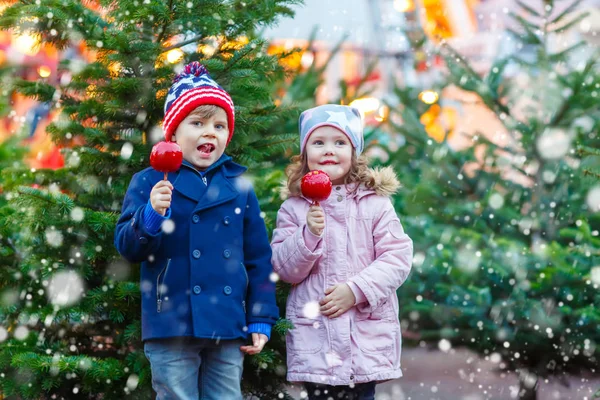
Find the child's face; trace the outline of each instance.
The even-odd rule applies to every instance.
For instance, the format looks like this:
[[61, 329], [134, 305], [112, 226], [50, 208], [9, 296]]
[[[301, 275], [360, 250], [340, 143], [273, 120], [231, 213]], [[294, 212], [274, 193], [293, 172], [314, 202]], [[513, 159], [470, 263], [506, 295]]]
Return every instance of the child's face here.
[[318, 128], [311, 133], [306, 144], [305, 149], [307, 156], [307, 162], [310, 170], [318, 169], [323, 171], [328, 174], [333, 184], [343, 184], [344, 178], [350, 171], [352, 158], [352, 145], [348, 137], [338, 129], [330, 126], [324, 126]]
[[229, 135], [227, 119], [227, 113], [219, 107], [211, 117], [205, 117], [200, 113], [193, 111], [180, 123], [173, 137], [181, 148], [183, 154], [183, 158], [200, 170], [205, 170], [220, 158], [224, 152]]

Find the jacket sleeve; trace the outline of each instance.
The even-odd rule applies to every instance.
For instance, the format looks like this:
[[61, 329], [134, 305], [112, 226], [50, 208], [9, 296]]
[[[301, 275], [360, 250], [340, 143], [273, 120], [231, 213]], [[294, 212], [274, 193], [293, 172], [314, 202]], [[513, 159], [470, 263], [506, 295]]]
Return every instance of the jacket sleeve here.
[[261, 216], [259, 205], [254, 191], [250, 188], [248, 192], [247, 207], [244, 217], [244, 261], [248, 274], [249, 282], [246, 300], [248, 305], [247, 312], [247, 324], [265, 323], [273, 325], [279, 317], [279, 311], [276, 304], [275, 289], [275, 284], [271, 279], [272, 268], [271, 259], [272, 253], [264, 220]]
[[148, 231], [144, 222], [143, 214], [149, 198], [152, 187], [152, 183], [147, 178], [147, 174], [141, 172], [134, 175], [127, 190], [123, 203], [121, 215], [117, 223], [115, 233], [114, 240], [115, 246], [120, 254], [130, 262], [135, 263], [146, 261], [149, 255], [156, 253], [160, 246], [162, 235], [162, 230], [152, 233]]
[[285, 201], [278, 212], [276, 227], [274, 231], [271, 244], [273, 251], [273, 265], [275, 272], [277, 272], [282, 280], [294, 284], [302, 282], [310, 273], [317, 259], [322, 255], [323, 249], [323, 240], [319, 241], [313, 251], [308, 248], [304, 238], [304, 229], [307, 229], [305, 224], [300, 224], [293, 215], [289, 201]]
[[357, 308], [362, 312], [372, 312], [379, 306], [393, 293], [401, 286], [408, 276], [412, 266], [413, 248], [413, 242], [404, 231], [399, 219], [396, 214], [391, 202], [388, 198], [382, 209], [380, 215], [374, 220], [373, 233], [375, 260], [366, 268], [350, 279], [365, 295], [367, 302], [358, 304]]

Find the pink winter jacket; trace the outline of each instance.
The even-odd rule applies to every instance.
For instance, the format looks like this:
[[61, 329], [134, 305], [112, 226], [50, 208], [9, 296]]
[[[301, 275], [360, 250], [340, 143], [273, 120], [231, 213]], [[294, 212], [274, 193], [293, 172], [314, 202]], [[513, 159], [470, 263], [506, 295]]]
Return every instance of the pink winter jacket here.
[[[410, 273], [413, 251], [412, 240], [406, 235], [389, 198], [400, 186], [391, 167], [378, 170], [370, 170], [377, 182], [373, 189], [359, 188], [356, 193], [347, 193], [344, 185], [335, 186], [329, 198], [321, 204], [326, 216], [325, 229], [321, 238], [312, 235], [306, 226], [306, 215], [311, 202], [302, 197], [291, 197], [283, 203], [278, 213], [277, 222], [272, 241], [274, 269], [282, 280], [293, 284], [287, 303], [286, 316], [295, 326], [287, 333], [287, 379], [292, 382], [309, 382], [337, 385], [387, 380], [401, 377], [401, 334], [398, 316], [399, 308], [396, 292]], [[333, 320], [318, 313], [318, 302], [323, 299], [325, 288], [347, 282], [355, 294], [358, 303], [346, 313]]]

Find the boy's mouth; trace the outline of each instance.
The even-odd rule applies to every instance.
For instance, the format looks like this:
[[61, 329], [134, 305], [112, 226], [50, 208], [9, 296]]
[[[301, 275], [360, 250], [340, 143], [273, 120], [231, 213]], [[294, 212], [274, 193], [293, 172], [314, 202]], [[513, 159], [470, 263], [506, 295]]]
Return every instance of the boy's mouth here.
[[215, 150], [215, 145], [211, 143], [204, 143], [197, 147], [198, 151], [200, 151], [201, 155], [207, 156]]

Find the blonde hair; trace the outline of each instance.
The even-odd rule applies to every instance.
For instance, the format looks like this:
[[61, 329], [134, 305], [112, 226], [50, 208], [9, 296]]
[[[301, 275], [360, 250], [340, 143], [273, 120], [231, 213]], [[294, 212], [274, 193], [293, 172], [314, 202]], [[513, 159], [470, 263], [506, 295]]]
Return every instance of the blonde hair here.
[[[373, 188], [375, 184], [375, 178], [369, 173], [368, 158], [364, 155], [356, 156], [355, 148], [352, 148], [352, 156], [350, 169], [344, 178], [344, 184], [355, 184], [351, 192], [355, 192], [362, 183], [368, 188]], [[292, 196], [301, 196], [301, 191], [300, 186], [302, 177], [310, 171], [308, 164], [306, 152], [304, 152], [299, 155], [296, 155], [291, 158], [291, 164], [286, 167], [285, 172], [288, 178], [287, 185], [289, 191]]]
[[210, 118], [216, 115], [217, 111], [220, 109], [224, 111], [226, 111], [220, 107], [216, 105], [208, 104], [204, 104], [206, 105], [201, 105], [196, 108], [189, 113], [188, 115], [195, 115], [201, 118]]

